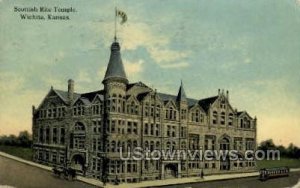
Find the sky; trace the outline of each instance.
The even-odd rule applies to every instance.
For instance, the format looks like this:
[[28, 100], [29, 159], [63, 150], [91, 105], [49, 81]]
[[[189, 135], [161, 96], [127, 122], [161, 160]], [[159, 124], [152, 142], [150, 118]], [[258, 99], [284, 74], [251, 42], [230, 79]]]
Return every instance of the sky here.
[[[74, 0], [55, 0], [51, 1], [41, 0], [0, 0], [0, 135], [15, 134], [23, 130], [31, 131], [32, 105], [38, 106], [52, 86], [56, 89], [67, 90], [67, 81], [70, 77], [75, 80], [75, 91], [79, 93], [103, 89], [102, 81], [110, 55], [110, 48], [114, 34], [114, 10], [116, 6], [127, 14], [128, 20], [124, 25], [117, 24], [117, 35], [121, 46], [123, 62], [130, 82], [140, 81], [162, 92], [177, 94], [181, 78], [188, 97], [198, 99], [216, 95], [219, 88], [229, 91], [230, 103], [239, 110], [246, 110], [252, 117], [256, 116], [258, 120], [258, 142], [270, 138], [277, 144], [287, 145], [292, 142], [300, 146], [300, 41], [300, 0], [150, 0], [117, 0], [113, 1], [97, 0], [84, 1]], [[67, 15], [71, 20], [21, 20], [19, 12], [14, 12], [15, 8], [35, 7], [55, 7], [66, 8], [73, 7], [76, 12], [68, 13], [59, 13], [51, 12], [52, 15]], [[47, 19], [47, 13], [30, 12], [26, 14], [44, 15]]]

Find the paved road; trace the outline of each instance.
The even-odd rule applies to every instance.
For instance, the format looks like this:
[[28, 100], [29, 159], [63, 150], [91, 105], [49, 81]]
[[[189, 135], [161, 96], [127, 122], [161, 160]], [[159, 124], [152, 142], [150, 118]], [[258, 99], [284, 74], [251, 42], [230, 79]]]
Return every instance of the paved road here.
[[93, 186], [77, 181], [67, 181], [62, 178], [59, 178], [53, 175], [51, 172], [35, 167], [10, 159], [0, 156], [0, 185], [6, 185], [13, 186], [19, 188], [58, 188], [62, 187], [71, 188], [92, 188]]
[[294, 187], [300, 188], [300, 181], [299, 184], [300, 178], [300, 172], [292, 172], [289, 177], [285, 177], [267, 180], [268, 181], [262, 182], [260, 181], [255, 177], [236, 179], [218, 181], [188, 184], [179, 185], [167, 186], [162, 186], [165, 188], [202, 188], [200, 187], [207, 188], [283, 188], [292, 187], [296, 184], [298, 185]]

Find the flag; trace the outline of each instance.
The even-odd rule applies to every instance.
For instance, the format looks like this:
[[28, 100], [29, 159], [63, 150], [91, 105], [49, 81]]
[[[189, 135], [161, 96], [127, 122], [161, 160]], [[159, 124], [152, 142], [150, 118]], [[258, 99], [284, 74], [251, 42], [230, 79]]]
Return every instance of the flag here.
[[126, 13], [120, 10], [116, 9], [116, 15], [117, 17], [121, 17], [122, 18], [122, 22], [121, 20], [120, 24], [124, 24], [127, 20], [127, 16]]

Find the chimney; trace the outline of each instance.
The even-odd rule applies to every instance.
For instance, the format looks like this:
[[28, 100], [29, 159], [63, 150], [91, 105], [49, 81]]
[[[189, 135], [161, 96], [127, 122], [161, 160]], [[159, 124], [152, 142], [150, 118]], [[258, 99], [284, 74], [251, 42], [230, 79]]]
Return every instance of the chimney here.
[[68, 82], [68, 97], [69, 101], [73, 101], [74, 89], [74, 81], [71, 79], [69, 79]]
[[218, 96], [220, 96], [220, 89], [218, 89]]

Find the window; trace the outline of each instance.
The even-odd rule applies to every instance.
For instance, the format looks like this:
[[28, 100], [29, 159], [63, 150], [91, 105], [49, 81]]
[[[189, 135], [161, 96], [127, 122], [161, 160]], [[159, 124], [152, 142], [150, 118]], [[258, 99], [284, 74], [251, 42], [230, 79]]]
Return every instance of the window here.
[[221, 141], [220, 146], [220, 150], [229, 150], [229, 140], [227, 138], [223, 138]]
[[159, 124], [156, 124], [156, 128], [155, 133], [156, 131], [156, 136], [159, 136], [160, 135], [160, 131]]
[[217, 124], [218, 120], [218, 113], [215, 111], [213, 111], [213, 119], [212, 117], [213, 121], [213, 124]]
[[174, 126], [172, 126], [172, 137], [176, 137], [176, 127]]
[[64, 144], [65, 142], [65, 129], [63, 128], [61, 128], [60, 140], [60, 144]]
[[114, 133], [115, 131], [116, 122], [117, 121], [113, 120], [109, 122], [111, 122], [111, 133]]
[[127, 133], [130, 134], [132, 133], [132, 122], [127, 122]]
[[81, 122], [77, 122], [74, 127], [74, 130], [77, 131], [85, 131], [85, 127]]
[[138, 134], [137, 127], [137, 122], [134, 122], [133, 125], [133, 133], [137, 135]]
[[53, 128], [53, 144], [57, 144], [57, 128]]
[[49, 145], [50, 141], [50, 129], [48, 126], [46, 129], [46, 143], [48, 143]]
[[154, 135], [154, 126], [155, 125], [151, 124], [150, 129], [150, 135]]
[[221, 123], [220, 121], [221, 125], [225, 125], [225, 112], [221, 112]]
[[145, 123], [144, 134], [147, 135], [148, 135], [148, 125], [149, 124]]
[[183, 141], [181, 144], [181, 149], [186, 149], [186, 142]]
[[84, 106], [80, 104], [76, 104], [73, 108], [73, 115], [76, 116], [81, 116], [85, 114], [84, 107]]
[[199, 122], [200, 120], [200, 111], [197, 109], [193, 111], [192, 114], [192, 121], [195, 122]]
[[95, 104], [93, 105], [92, 106], [92, 114], [95, 115], [99, 115], [101, 112], [102, 104]]
[[169, 124], [167, 127], [167, 136], [170, 137], [171, 133], [171, 126]]
[[176, 110], [171, 107], [170, 107], [167, 109], [166, 110], [165, 114], [166, 112], [166, 119], [172, 120], [176, 120]]
[[231, 126], [233, 125], [233, 114], [231, 113], [229, 113], [228, 118], [228, 125]]
[[39, 142], [42, 143], [44, 142], [43, 137], [43, 128], [40, 128], [39, 131]]

